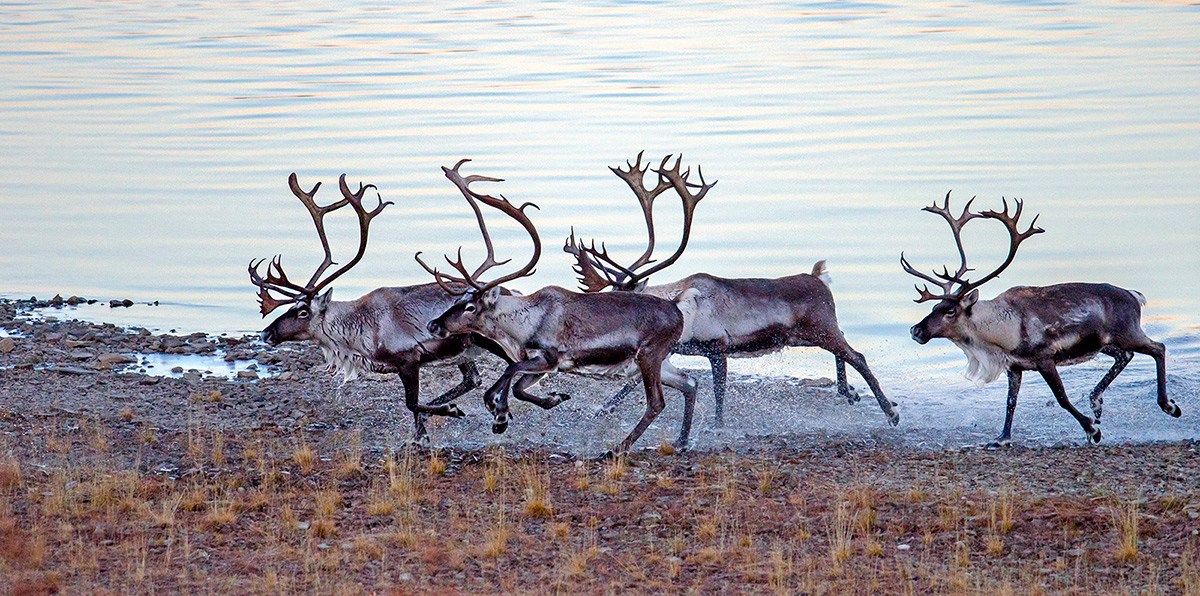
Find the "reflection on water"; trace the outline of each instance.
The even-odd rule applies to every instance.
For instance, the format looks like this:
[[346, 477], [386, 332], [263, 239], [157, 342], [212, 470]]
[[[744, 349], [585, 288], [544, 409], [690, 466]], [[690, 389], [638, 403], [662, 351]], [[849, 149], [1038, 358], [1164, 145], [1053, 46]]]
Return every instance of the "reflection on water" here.
[[152, 353], [138, 355], [138, 364], [131, 368], [150, 375], [180, 377], [189, 372], [206, 377], [214, 376], [232, 378], [242, 371], [254, 371], [257, 376], [269, 376], [268, 371], [253, 361], [247, 360], [226, 361], [222, 352], [209, 355], [195, 354], [183, 355]]
[[[1013, 284], [1107, 281], [1145, 293], [1147, 331], [1168, 343], [1173, 370], [1198, 366], [1200, 302], [1200, 119], [1197, 115], [1200, 7], [1168, 3], [756, 3], [728, 7], [688, 1], [650, 5], [611, 3], [421, 3], [322, 10], [286, 3], [164, 4], [147, 2], [84, 4], [51, 1], [4, 4], [0, 51], [5, 67], [0, 102], [0, 294], [13, 297], [62, 293], [160, 303], [160, 307], [99, 312], [105, 320], [156, 328], [241, 333], [261, 328], [244, 264], [280, 252], [299, 278], [321, 258], [308, 216], [286, 189], [286, 175], [295, 170], [304, 186], [324, 181], [320, 196], [329, 197], [338, 174], [376, 184], [396, 205], [377, 220], [367, 257], [337, 285], [337, 298], [353, 298], [376, 286], [427, 282], [410, 255], [418, 249], [434, 254], [477, 242], [472, 219], [438, 168], [465, 156], [476, 159], [464, 171], [507, 178], [495, 190], [541, 206], [534, 217], [549, 250], [573, 224], [580, 235], [602, 237], [617, 255], [637, 255], [645, 239], [638, 213], [625, 185], [606, 171], [645, 148], [650, 156], [681, 152], [719, 183], [700, 207], [689, 251], [663, 280], [701, 270], [724, 276], [774, 276], [809, 270], [815, 260], [828, 259], [845, 334], [900, 394], [926, 383], [958, 383], [963, 356], [950, 345], [915, 346], [906, 329], [926, 313], [896, 261], [901, 249], [922, 270], [952, 260], [955, 251], [942, 221], [918, 210], [953, 188], [956, 204], [978, 194], [978, 208], [996, 207], [1001, 196], [1024, 198], [1047, 232], [1027, 242], [1012, 267], [982, 294], [990, 296]], [[801, 350], [734, 370], [830, 376], [831, 358]], [[981, 269], [1003, 257], [1003, 232], [984, 227], [966, 234], [973, 265]], [[574, 286], [567, 256], [547, 250], [536, 277], [518, 284], [525, 292], [549, 283]], [[524, 234], [506, 221], [495, 223], [497, 249], [519, 260], [528, 248]], [[335, 252], [353, 250], [353, 221], [330, 221]], [[679, 233], [673, 205], [660, 207], [660, 244]], [[1145, 378], [1152, 368], [1139, 357], [1117, 383]]]

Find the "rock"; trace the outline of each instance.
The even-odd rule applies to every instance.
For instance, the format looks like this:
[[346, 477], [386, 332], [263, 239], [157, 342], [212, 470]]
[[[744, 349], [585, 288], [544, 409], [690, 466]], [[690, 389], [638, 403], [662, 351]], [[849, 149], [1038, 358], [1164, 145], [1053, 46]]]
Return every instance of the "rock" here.
[[128, 298], [123, 300], [110, 300], [109, 304], [110, 308], [125, 307], [127, 308], [133, 306], [134, 302]]
[[128, 364], [136, 362], [136, 358], [126, 354], [116, 353], [105, 353], [97, 355], [96, 359], [102, 364], [110, 366], [120, 364]]
[[88, 375], [97, 374], [97, 371], [75, 367], [56, 365], [45, 368], [47, 371], [60, 373], [60, 374], [83, 375]]
[[176, 366], [172, 368], [170, 372], [174, 374], [181, 374], [184, 372], [184, 368], [181, 366]]
[[192, 383], [197, 383], [202, 380], [202, 376], [198, 372], [188, 371], [182, 375], [182, 379], [187, 382]]
[[259, 378], [258, 373], [254, 370], [243, 370], [237, 372], [237, 377], [241, 379], [255, 379]]
[[0, 353], [8, 353], [15, 349], [15, 342], [12, 338], [8, 337], [0, 338]]

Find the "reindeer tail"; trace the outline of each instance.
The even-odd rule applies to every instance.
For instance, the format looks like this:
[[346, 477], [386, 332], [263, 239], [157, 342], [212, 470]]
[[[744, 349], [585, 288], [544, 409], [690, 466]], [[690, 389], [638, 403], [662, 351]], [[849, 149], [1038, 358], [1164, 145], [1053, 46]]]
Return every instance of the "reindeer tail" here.
[[820, 260], [814, 264], [811, 275], [821, 280], [826, 286], [830, 286], [832, 280], [826, 267], [826, 260]]
[[1145, 296], [1141, 293], [1135, 290], [1126, 290], [1131, 294], [1132, 294], [1141, 306], [1145, 306], [1147, 304], [1147, 300]]
[[692, 328], [698, 306], [696, 300], [700, 294], [699, 290], [695, 288], [689, 288], [676, 296], [673, 301], [683, 316], [683, 327], [679, 342], [690, 340], [692, 333]]

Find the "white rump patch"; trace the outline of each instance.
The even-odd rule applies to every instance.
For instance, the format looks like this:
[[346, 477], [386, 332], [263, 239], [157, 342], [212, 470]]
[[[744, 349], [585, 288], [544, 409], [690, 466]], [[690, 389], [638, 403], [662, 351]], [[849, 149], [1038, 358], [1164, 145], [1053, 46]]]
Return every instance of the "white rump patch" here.
[[700, 291], [695, 288], [689, 288], [675, 297], [674, 301], [683, 316], [683, 327], [679, 342], [689, 341], [692, 337], [692, 330], [698, 305], [696, 298], [700, 295]]
[[1012, 357], [997, 347], [991, 346], [985, 347], [975, 346], [964, 343], [954, 342], [962, 350], [968, 358], [968, 365], [964, 377], [975, 383], [977, 387], [981, 387], [996, 380], [1002, 373], [1008, 369], [1013, 362]]

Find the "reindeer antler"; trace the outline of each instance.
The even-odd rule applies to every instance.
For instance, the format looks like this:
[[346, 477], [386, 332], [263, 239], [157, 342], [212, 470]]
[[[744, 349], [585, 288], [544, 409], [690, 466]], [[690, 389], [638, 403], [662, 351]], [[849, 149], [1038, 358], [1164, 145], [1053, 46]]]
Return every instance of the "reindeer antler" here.
[[[365, 190], [376, 187], [369, 184], [364, 186], [360, 183], [358, 191], [351, 192], [345, 181], [345, 173], [339, 179], [339, 185], [344, 198], [329, 205], [319, 206], [313, 198], [322, 183], [317, 183], [308, 191], [304, 191], [299, 185], [296, 174], [289, 175], [289, 186], [293, 193], [305, 206], [311, 215], [324, 251], [324, 259], [304, 287], [289, 281], [283, 269], [280, 256], [276, 256], [268, 266], [266, 279], [259, 275], [258, 269], [264, 259], [250, 262], [248, 269], [252, 283], [259, 287], [260, 312], [264, 317], [279, 306], [311, 299], [324, 288], [359, 262], [365, 253], [370, 222], [387, 206], [394, 203], [380, 199], [378, 206], [369, 211], [361, 204]], [[348, 263], [323, 280], [318, 281], [323, 273], [333, 264], [332, 254], [324, 227], [324, 216], [347, 205], [351, 205], [359, 221], [360, 242], [357, 253]], [[271, 292], [282, 295], [283, 299], [274, 298]]]
[[[442, 168], [447, 178], [457, 186], [474, 211], [486, 246], [487, 256], [474, 272], [469, 272], [463, 262], [460, 247], [455, 261], [446, 256], [446, 260], [462, 277], [454, 277], [432, 268], [420, 259], [420, 251], [414, 256], [422, 267], [433, 276], [439, 285], [447, 292], [454, 295], [462, 295], [473, 291], [481, 293], [499, 285], [518, 278], [532, 275], [535, 265], [540, 258], [541, 248], [540, 240], [535, 227], [523, 210], [527, 207], [538, 207], [532, 203], [527, 202], [518, 207], [513, 205], [502, 195], [498, 198], [472, 191], [468, 185], [478, 181], [499, 182], [503, 179], [474, 175], [464, 177], [458, 172], [461, 165], [471, 160], [462, 158], [453, 168]], [[478, 201], [497, 209], [515, 219], [530, 234], [534, 247], [533, 255], [528, 263], [517, 271], [488, 282], [480, 282], [480, 275], [493, 267], [506, 264], [512, 260], [495, 261], [494, 250]]]
[[[654, 172], [659, 177], [654, 189], [647, 189], [644, 183], [644, 175], [651, 167], [640, 165], [644, 151], [639, 153], [634, 163], [626, 162], [629, 169], [609, 168], [626, 182], [637, 197], [644, 214], [648, 233], [648, 246], [644, 253], [628, 267], [621, 265], [610, 256], [602, 243], [598, 250], [593, 240], [590, 248], [575, 240], [573, 233], [563, 250], [577, 257], [575, 268], [581, 277], [581, 283], [585, 291], [597, 291], [609, 286], [626, 290], [634, 288], [641, 281], [676, 262], [682, 255], [690, 238], [691, 226], [696, 206], [717, 182], [706, 183], [699, 167], [700, 184], [689, 183], [690, 169], [680, 172], [682, 156], [677, 157], [674, 166], [668, 168], [667, 164], [672, 156], [666, 156]], [[674, 253], [666, 259], [643, 271], [636, 271], [652, 262], [651, 257], [655, 248], [655, 234], [652, 212], [653, 202], [656, 197], [670, 188], [675, 189], [683, 204], [684, 218], [681, 242]], [[597, 270], [604, 275], [595, 275]], [[695, 194], [691, 189], [699, 189]], [[586, 273], [590, 269], [593, 275]]]
[[[1010, 265], [1021, 242], [1037, 233], [1045, 232], [1040, 228], [1034, 227], [1037, 217], [1030, 223], [1030, 227], [1023, 233], [1018, 231], [1017, 225], [1024, 203], [1017, 198], [1015, 212], [1010, 215], [1007, 200], [1003, 198], [1004, 212], [986, 211], [972, 214], [969, 210], [975, 197], [968, 201], [961, 214], [957, 218], [952, 215], [949, 208], [950, 192], [948, 192], [943, 205], [939, 207], [935, 201], [934, 205], [922, 209], [941, 216], [949, 223], [960, 258], [960, 268], [952, 275], [946, 266], [941, 273], [934, 271], [933, 278], [914, 269], [902, 253], [900, 261], [902, 267], [906, 272], [941, 288], [943, 292], [939, 295], [932, 293], [927, 286], [916, 288], [920, 295], [915, 301], [919, 303], [931, 300], [956, 299], [996, 277]], [[1010, 249], [1006, 260], [996, 269], [977, 281], [969, 281], [963, 276], [971, 270], [968, 266], [961, 236], [961, 231], [966, 222], [978, 218], [996, 219], [1004, 224], [1010, 235]]]

